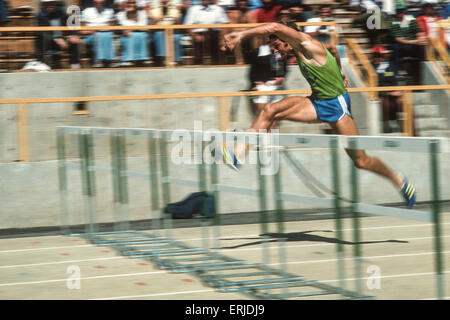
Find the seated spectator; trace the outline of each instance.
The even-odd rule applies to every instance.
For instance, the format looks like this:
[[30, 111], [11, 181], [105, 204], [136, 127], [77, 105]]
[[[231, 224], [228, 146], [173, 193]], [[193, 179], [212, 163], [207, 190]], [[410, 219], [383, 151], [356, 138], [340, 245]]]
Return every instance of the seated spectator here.
[[286, 22], [291, 21], [290, 12], [288, 8], [284, 7], [279, 10], [278, 12], [276, 20], [278, 22]]
[[[189, 32], [194, 42], [194, 64], [203, 64], [204, 54], [207, 48], [210, 50], [206, 53], [210, 55], [213, 64], [218, 64], [219, 60], [220, 48], [219, 44], [222, 40], [222, 31], [218, 29], [206, 29], [201, 28], [197, 29], [189, 29]], [[188, 11], [185, 19], [184, 24], [188, 25], [203, 24], [225, 24], [229, 21], [224, 9], [214, 4], [214, 0], [202, 0], [201, 5], [193, 5]]]
[[[378, 76], [378, 86], [397, 86], [398, 84], [394, 71], [394, 69], [388, 58], [388, 54], [386, 50], [383, 46], [376, 46], [371, 49], [373, 66]], [[401, 131], [402, 125], [397, 116], [397, 112], [402, 112], [402, 95], [401, 91], [391, 91], [389, 92], [380, 92], [379, 94], [382, 102], [383, 118], [383, 132], [388, 133], [393, 132], [391, 125], [391, 121], [397, 121], [398, 125]]]
[[[248, 0], [237, 0], [237, 6], [229, 9], [228, 17], [231, 24], [237, 24], [252, 23], [252, 12], [248, 6]], [[252, 40], [250, 39], [245, 39], [241, 42], [235, 47], [234, 52], [236, 64], [243, 64], [247, 61], [248, 53], [251, 49], [250, 44]], [[227, 32], [238, 32], [242, 30], [242, 28], [234, 28], [232, 29], [227, 29], [226, 33]]]
[[[315, 25], [313, 26], [307, 26], [304, 28], [304, 32], [310, 34], [314, 38], [323, 43], [330, 43], [331, 34], [336, 31], [334, 26], [325, 26]], [[319, 13], [319, 17], [310, 18], [305, 22], [327, 22], [334, 21], [334, 19], [331, 15], [331, 5], [323, 5], [320, 9]]]
[[[35, 44], [36, 48], [37, 59], [53, 68], [59, 68], [60, 66], [61, 51], [67, 51], [69, 54], [70, 64], [71, 68], [79, 68], [79, 51], [78, 46], [80, 42], [80, 38], [76, 35], [72, 33], [65, 33], [61, 31], [51, 31], [47, 32], [39, 32], [38, 31]], [[41, 10], [37, 16], [37, 26], [66, 26], [67, 20], [67, 16], [64, 11], [59, 2], [55, 0], [41, 0]]]
[[[181, 24], [181, 12], [176, 6], [171, 3], [169, 5], [169, 0], [160, 0], [160, 6], [151, 10], [150, 15], [152, 20], [152, 24], [159, 25], [168, 25]], [[164, 59], [166, 55], [165, 46], [165, 31], [156, 31], [153, 35], [153, 41], [155, 48], [155, 52], [154, 57], [156, 66], [164, 66]], [[173, 36], [174, 46], [174, 59], [176, 63], [180, 63], [183, 59], [183, 49], [181, 45], [181, 39], [183, 35], [182, 31], [178, 32], [178, 34], [176, 29]]]
[[[427, 41], [423, 33], [420, 29], [414, 17], [406, 14], [406, 6], [397, 6], [396, 10], [396, 15], [390, 26], [390, 33], [392, 40], [393, 59], [395, 75], [397, 78], [400, 70], [405, 70], [413, 77], [413, 83], [417, 85], [421, 83], [421, 61], [423, 61], [425, 56], [425, 48]], [[405, 59], [407, 59], [409, 63], [409, 67], [405, 67]]]
[[235, 6], [236, 4], [235, 0], [216, 0], [215, 3], [217, 5], [221, 7], [225, 10], [226, 10]]
[[[107, 67], [115, 57], [113, 46], [113, 32], [109, 31], [83, 31], [82, 33], [87, 35], [83, 40], [83, 42], [87, 48], [88, 52], [88, 56], [94, 61], [93, 67]], [[94, 6], [83, 9], [81, 16], [81, 26], [109, 26], [114, 24], [114, 10], [109, 8], [104, 7], [105, 0], [93, 0]]]
[[447, 2], [445, 6], [443, 8], [441, 12], [441, 18], [444, 19], [448, 19], [450, 16], [450, 2]]
[[312, 13], [306, 11], [304, 7], [299, 4], [294, 4], [289, 7], [290, 19], [294, 22], [305, 22], [311, 17]]
[[431, 3], [424, 3], [422, 7], [422, 14], [416, 19], [419, 26], [421, 30], [425, 36], [437, 39], [443, 43], [445, 48], [444, 31], [438, 24], [438, 21], [443, 19], [437, 15], [435, 9]]
[[10, 19], [9, 20], [8, 2], [5, 0], [0, 0], [0, 27], [6, 24]]
[[[134, 63], [137, 66], [143, 66], [145, 60], [149, 60], [148, 46], [149, 42], [149, 37], [147, 32], [143, 30], [123, 30], [120, 40], [122, 52], [121, 57], [121, 66], [133, 66]], [[148, 18], [144, 7], [137, 7], [136, 0], [128, 0], [124, 10], [117, 13], [116, 17], [117, 19], [118, 25], [125, 26], [144, 26], [148, 24]]]
[[274, 0], [262, 0], [262, 7], [254, 11], [254, 22], [257, 23], [265, 23], [276, 22], [277, 20], [277, 15], [278, 13], [282, 7], [280, 5], [276, 5]]
[[[136, 4], [137, 8], [141, 8], [146, 11], [149, 12], [147, 11], [151, 9], [151, 0], [136, 0]], [[114, 0], [114, 7], [116, 11], [125, 11], [126, 9], [128, 0]]]
[[[266, 35], [263, 39], [263, 44], [258, 49], [253, 52], [249, 74], [250, 85], [252, 91], [268, 91], [283, 90], [285, 78], [287, 73], [286, 61], [282, 58], [280, 54], [273, 52], [270, 46], [270, 37]], [[273, 103], [282, 99], [283, 96], [267, 95], [265, 96], [257, 96], [253, 98], [253, 111], [255, 116], [259, 116], [258, 115], [267, 103]]]

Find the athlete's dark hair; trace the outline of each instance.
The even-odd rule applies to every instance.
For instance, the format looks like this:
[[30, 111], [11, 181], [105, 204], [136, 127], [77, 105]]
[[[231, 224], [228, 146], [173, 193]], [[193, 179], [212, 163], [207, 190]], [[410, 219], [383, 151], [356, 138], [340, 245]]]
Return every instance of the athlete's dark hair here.
[[281, 21], [277, 23], [279, 23], [286, 26], [291, 28], [297, 31], [300, 31], [294, 20], [289, 20], [287, 21]]

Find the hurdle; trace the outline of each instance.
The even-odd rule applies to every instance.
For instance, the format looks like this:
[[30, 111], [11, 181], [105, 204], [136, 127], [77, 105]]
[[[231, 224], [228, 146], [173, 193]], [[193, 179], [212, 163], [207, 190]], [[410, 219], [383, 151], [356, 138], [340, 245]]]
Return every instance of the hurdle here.
[[[293, 202], [308, 203], [325, 207], [334, 207], [336, 231], [338, 241], [336, 247], [340, 288], [345, 288], [344, 262], [345, 258], [342, 242], [341, 201], [348, 201], [351, 205], [354, 249], [353, 253], [355, 281], [355, 292], [364, 297], [362, 281], [362, 260], [363, 256], [360, 242], [361, 236], [359, 220], [362, 213], [379, 216], [386, 216], [433, 223], [435, 278], [436, 276], [436, 297], [441, 300], [445, 296], [440, 216], [439, 169], [438, 153], [449, 153], [449, 144], [447, 139], [437, 138], [385, 137], [347, 136], [335, 136], [313, 135], [306, 136], [292, 135], [281, 135], [279, 147], [293, 146], [304, 147], [329, 147], [331, 153], [332, 177], [333, 189], [328, 191], [333, 194], [333, 198], [327, 197], [313, 189], [311, 190], [318, 196], [314, 197], [296, 195], [282, 192], [279, 173], [274, 176], [275, 198], [279, 214], [282, 218], [284, 201]], [[346, 148], [350, 150], [364, 149], [369, 150], [387, 150], [392, 151], [423, 152], [429, 154], [429, 173], [431, 188], [431, 212], [377, 205], [365, 204], [359, 201], [359, 187], [358, 171], [355, 165], [350, 160], [350, 171], [351, 199], [343, 199], [339, 188], [340, 178], [338, 173], [339, 163], [339, 158], [336, 152], [338, 148]], [[295, 170], [300, 170], [295, 165], [290, 155], [286, 154], [288, 161]]]
[[[158, 233], [161, 226], [153, 222], [160, 220], [154, 216], [160, 209], [158, 199], [161, 185], [163, 205], [170, 201], [170, 184], [176, 184], [208, 190], [206, 178], [207, 167], [202, 160], [198, 166], [198, 180], [190, 180], [171, 177], [169, 173], [167, 143], [174, 131], [143, 129], [127, 129], [72, 127], [57, 127], [57, 133], [61, 203], [61, 228], [63, 233], [70, 234], [69, 220], [67, 203], [68, 199], [66, 170], [71, 168], [81, 170], [86, 225], [84, 234], [74, 234], [83, 237], [95, 244], [115, 248], [121, 255], [149, 260], [161, 268], [174, 272], [188, 272], [198, 277], [205, 283], [220, 291], [229, 292], [237, 292], [253, 297], [268, 299], [285, 299], [318, 295], [341, 294], [343, 298], [362, 299], [370, 297], [360, 295], [352, 291], [327, 285], [292, 274], [282, 270], [285, 263], [284, 240], [279, 241], [280, 270], [268, 266], [269, 250], [266, 241], [262, 241], [262, 253], [263, 263], [251, 263], [225, 256], [216, 250], [210, 250], [206, 232], [211, 225], [215, 227], [214, 238], [216, 249], [219, 245], [219, 213], [202, 225], [203, 241], [203, 248], [192, 247], [171, 238], [172, 220], [163, 214], [164, 237]], [[128, 211], [127, 177], [146, 179], [150, 181], [152, 206], [152, 234], [130, 230]], [[115, 214], [114, 231], [99, 231], [95, 214], [96, 192], [95, 173], [108, 173], [112, 176], [114, 208]], [[210, 170], [211, 190], [215, 196], [216, 206], [219, 199], [219, 193], [224, 192], [252, 195], [259, 199], [259, 203], [262, 240], [267, 232], [266, 180], [264, 175], [258, 174], [259, 189], [255, 190], [248, 188], [219, 184], [216, 161], [211, 161]], [[142, 137], [148, 139], [149, 165], [149, 174], [127, 171], [125, 141], [126, 136]], [[94, 154], [93, 135], [102, 135], [109, 136], [111, 140], [112, 169], [97, 168], [94, 163]], [[218, 132], [205, 134], [201, 132], [192, 132], [201, 143], [201, 151], [207, 141], [214, 141], [216, 147], [217, 137], [222, 141], [228, 141], [226, 135], [231, 135], [232, 139], [243, 138], [259, 148], [263, 147], [263, 135], [254, 133], [230, 133]], [[80, 164], [66, 163], [64, 134], [77, 135], [79, 147]], [[319, 290], [303, 292], [287, 292], [287, 288], [312, 287]], [[261, 161], [261, 155], [258, 151], [257, 163], [258, 173], [264, 166]], [[235, 281], [231, 279], [256, 276], [261, 278], [249, 280]], [[283, 231], [283, 221], [279, 210], [278, 229]], [[248, 270], [240, 273], [220, 273], [229, 270]], [[160, 168], [158, 172], [156, 156], [159, 152]], [[271, 293], [271, 289], [283, 289], [279, 294]]]

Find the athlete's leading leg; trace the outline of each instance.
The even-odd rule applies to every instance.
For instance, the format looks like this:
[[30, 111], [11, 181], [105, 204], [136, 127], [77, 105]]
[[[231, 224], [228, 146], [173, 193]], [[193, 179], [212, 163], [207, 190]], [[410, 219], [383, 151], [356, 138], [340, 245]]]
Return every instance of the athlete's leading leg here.
[[[315, 109], [309, 99], [305, 97], [294, 96], [285, 98], [277, 102], [266, 104], [255, 119], [249, 131], [259, 132], [261, 130], [267, 130], [268, 133], [274, 127], [276, 122], [280, 120], [288, 120], [309, 123], [313, 123], [320, 122]], [[240, 144], [235, 147], [235, 155], [239, 158], [243, 157], [248, 151], [250, 145], [244, 144]]]
[[[391, 181], [399, 191], [403, 185], [403, 181], [390, 169], [379, 159], [374, 157], [370, 157], [366, 154], [364, 150], [354, 150], [346, 149], [346, 151], [351, 158], [354, 162], [356, 167], [370, 171], [385, 177]], [[354, 120], [350, 116], [346, 115], [340, 120], [336, 122], [330, 124], [334, 132], [338, 134], [347, 135], [351, 135], [355, 136], [360, 134]]]

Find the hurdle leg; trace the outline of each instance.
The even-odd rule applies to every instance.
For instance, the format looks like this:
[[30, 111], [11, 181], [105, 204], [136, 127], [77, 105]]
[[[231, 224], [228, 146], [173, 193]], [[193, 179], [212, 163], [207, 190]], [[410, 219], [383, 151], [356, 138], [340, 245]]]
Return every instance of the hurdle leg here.
[[[215, 187], [218, 183], [218, 173], [217, 169], [216, 158], [212, 160], [210, 167], [210, 183], [212, 187], [212, 192], [214, 199], [214, 206], [216, 210], [216, 213], [213, 219], [213, 232], [214, 236], [213, 240], [213, 244], [215, 248], [220, 249], [220, 244], [221, 246], [220, 239], [221, 234], [220, 231], [220, 222], [221, 224], [220, 217], [219, 210], [218, 210], [220, 202], [219, 201], [219, 191]], [[217, 150], [216, 142], [214, 137], [212, 137], [212, 141], [211, 145]], [[215, 158], [215, 153], [214, 156]]]
[[152, 212], [151, 223], [152, 230], [155, 235], [159, 236], [159, 232], [161, 227], [160, 215], [159, 210], [160, 210], [159, 203], [159, 199], [160, 195], [159, 191], [158, 170], [157, 154], [158, 150], [157, 147], [158, 145], [153, 132], [150, 132], [148, 139], [149, 164], [150, 178], [151, 208]]
[[334, 202], [335, 212], [335, 222], [337, 243], [336, 247], [338, 270], [339, 286], [342, 291], [346, 290], [345, 289], [345, 281], [344, 250], [342, 242], [343, 241], [342, 230], [342, 217], [340, 201], [340, 181], [339, 168], [338, 145], [338, 137], [330, 138], [331, 163], [333, 183], [333, 189], [335, 196]]
[[439, 173], [438, 155], [439, 141], [437, 140], [430, 142], [430, 156], [432, 200], [433, 226], [434, 237], [435, 261], [436, 282], [437, 294], [437, 299], [443, 299], [445, 295], [444, 284], [445, 283], [443, 271], [442, 247], [441, 238], [440, 211], [440, 207], [439, 200], [440, 202]]
[[[354, 253], [353, 251], [354, 258], [354, 262], [356, 285], [356, 292], [361, 296], [363, 295], [362, 276], [362, 257], [360, 239], [360, 228], [359, 213], [357, 209], [356, 210], [356, 205], [359, 201], [359, 180], [358, 171], [352, 160], [350, 161], [351, 181], [350, 180], [352, 191], [352, 211], [353, 231]], [[354, 150], [358, 149], [356, 139], [352, 139], [349, 141], [350, 149]]]
[[[170, 183], [166, 180], [169, 176], [169, 163], [168, 159], [169, 157], [167, 149], [167, 141], [166, 143], [167, 138], [162, 135], [159, 138], [160, 161], [160, 165], [162, 177], [161, 181], [162, 185], [163, 208], [171, 202]], [[171, 238], [172, 221], [171, 217], [167, 217], [166, 215], [163, 215], [163, 228], [165, 229], [166, 237]]]
[[83, 194], [85, 205], [85, 216], [86, 226], [85, 233], [94, 233], [96, 228], [95, 225], [95, 177], [94, 173], [90, 169], [90, 167], [93, 167], [93, 158], [90, 154], [92, 151], [92, 136], [90, 132], [82, 132], [78, 135], [79, 139], [79, 149], [81, 164], [81, 174], [82, 182]]
[[121, 219], [122, 230], [130, 230], [130, 224], [128, 212], [128, 204], [129, 200], [128, 193], [128, 179], [126, 174], [127, 166], [125, 135], [120, 131], [117, 140], [118, 162], [119, 183], [118, 186], [119, 192], [120, 206], [119, 210]]
[[69, 220], [68, 197], [67, 177], [66, 162], [66, 152], [65, 145], [64, 128], [58, 128], [56, 133], [57, 137], [57, 145], [58, 167], [59, 190], [60, 200], [61, 228], [62, 233], [67, 235], [70, 234]]
[[119, 177], [118, 152], [117, 148], [118, 146], [118, 138], [116, 132], [113, 132], [110, 138], [111, 165], [112, 171], [113, 198], [114, 223], [114, 231], [121, 231], [120, 220], [120, 200], [119, 181]]

